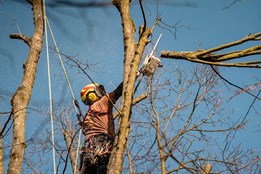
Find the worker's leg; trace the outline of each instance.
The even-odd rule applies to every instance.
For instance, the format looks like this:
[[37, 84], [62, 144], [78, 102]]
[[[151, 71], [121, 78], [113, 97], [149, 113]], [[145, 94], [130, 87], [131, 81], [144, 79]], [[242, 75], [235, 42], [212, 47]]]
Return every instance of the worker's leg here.
[[97, 166], [91, 164], [87, 164], [89, 163], [87, 162], [88, 163], [84, 162], [80, 171], [81, 173], [82, 174], [99, 174], [99, 172], [97, 170]]
[[107, 166], [109, 161], [110, 156], [111, 155], [107, 153], [107, 154], [102, 155], [99, 157], [99, 161], [97, 162], [100, 162], [96, 165], [98, 165], [97, 168], [97, 174], [106, 174], [107, 170]]
[[92, 173], [99, 174], [106, 174], [108, 161], [109, 161], [110, 155], [112, 149], [113, 143], [113, 139], [109, 138], [107, 135], [101, 134], [103, 135], [98, 135], [93, 137], [89, 140], [86, 141], [84, 147], [83, 152], [83, 164], [85, 168], [84, 171], [86, 173], [80, 173], [83, 174], [94, 174]]

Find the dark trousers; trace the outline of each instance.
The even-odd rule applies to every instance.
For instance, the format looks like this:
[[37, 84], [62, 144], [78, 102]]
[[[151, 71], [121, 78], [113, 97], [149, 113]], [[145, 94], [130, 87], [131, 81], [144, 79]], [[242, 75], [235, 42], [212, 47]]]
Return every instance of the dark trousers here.
[[91, 139], [85, 141], [84, 146], [82, 149], [81, 160], [81, 165], [80, 163], [81, 170], [81, 174], [106, 174], [107, 168], [107, 164], [108, 164], [113, 145], [113, 139], [108, 137], [107, 135], [102, 134], [100, 135], [94, 136], [90, 138]]

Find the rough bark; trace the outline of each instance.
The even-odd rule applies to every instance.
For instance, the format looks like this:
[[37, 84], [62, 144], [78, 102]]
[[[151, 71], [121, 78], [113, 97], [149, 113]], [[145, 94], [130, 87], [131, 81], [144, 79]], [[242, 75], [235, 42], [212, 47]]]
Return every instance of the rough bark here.
[[114, 0], [113, 3], [116, 7], [120, 13], [122, 22], [123, 33], [124, 41], [124, 76], [123, 97], [121, 111], [121, 117], [119, 126], [119, 130], [117, 136], [114, 148], [109, 162], [108, 167], [107, 173], [114, 174], [122, 174], [123, 157], [125, 149], [127, 143], [127, 139], [129, 134], [130, 124], [129, 119], [130, 121], [132, 103], [134, 91], [134, 84], [136, 80], [136, 75], [141, 58], [145, 47], [148, 42], [148, 38], [151, 34], [151, 30], [145, 26], [138, 42], [137, 45], [134, 39], [135, 30], [135, 26], [131, 18], [130, 13], [130, 0]]
[[12, 147], [10, 155], [10, 159], [8, 167], [8, 173], [11, 174], [17, 173], [21, 173], [22, 164], [24, 153], [26, 146], [25, 134], [26, 116], [26, 109], [30, 100], [34, 83], [37, 67], [38, 62], [42, 48], [43, 37], [44, 29], [43, 6], [42, 0], [33, 0], [32, 3], [34, 15], [34, 25], [35, 23], [34, 33], [29, 43], [30, 49], [27, 61], [23, 66], [24, 68], [24, 75], [21, 83], [13, 97], [11, 101], [13, 117], [14, 121], [13, 126], [13, 134]]
[[134, 58], [135, 50], [135, 42], [134, 38], [135, 28], [134, 24], [130, 16], [129, 8], [130, 4], [129, 0], [116, 0], [112, 2], [116, 6], [120, 13], [122, 21], [123, 34], [124, 40], [124, 75], [123, 96], [123, 100], [121, 112], [121, 122], [119, 126], [119, 131], [116, 143], [112, 153], [108, 167], [107, 173], [114, 174], [122, 174], [122, 157], [123, 157], [126, 144], [129, 131], [129, 122], [131, 107], [131, 103], [133, 96], [133, 83], [133, 79], [130, 75], [131, 67], [130, 65]]

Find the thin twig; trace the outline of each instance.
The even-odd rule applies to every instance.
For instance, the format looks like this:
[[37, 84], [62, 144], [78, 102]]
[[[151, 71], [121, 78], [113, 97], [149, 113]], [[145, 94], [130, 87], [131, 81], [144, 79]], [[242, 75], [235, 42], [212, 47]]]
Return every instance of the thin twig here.
[[[239, 86], [232, 83], [226, 79], [222, 76], [221, 76], [219, 72], [217, 72], [215, 68], [211, 65], [210, 65], [213, 71], [223, 80], [230, 85], [231, 85], [239, 89], [244, 90], [243, 88]], [[259, 100], [261, 99], [257, 96], [247, 91], [245, 91], [245, 92]]]

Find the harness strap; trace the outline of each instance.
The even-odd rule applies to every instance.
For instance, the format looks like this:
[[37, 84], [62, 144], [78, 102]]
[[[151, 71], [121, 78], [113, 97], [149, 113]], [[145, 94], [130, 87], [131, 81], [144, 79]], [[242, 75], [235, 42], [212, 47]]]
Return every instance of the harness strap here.
[[92, 137], [90, 139], [86, 140], [83, 147], [82, 148], [83, 162], [91, 162], [92, 164], [96, 164], [97, 161], [100, 157], [101, 159], [104, 158], [106, 156], [111, 154], [113, 147], [113, 139], [108, 136], [104, 134], [100, 134]]

